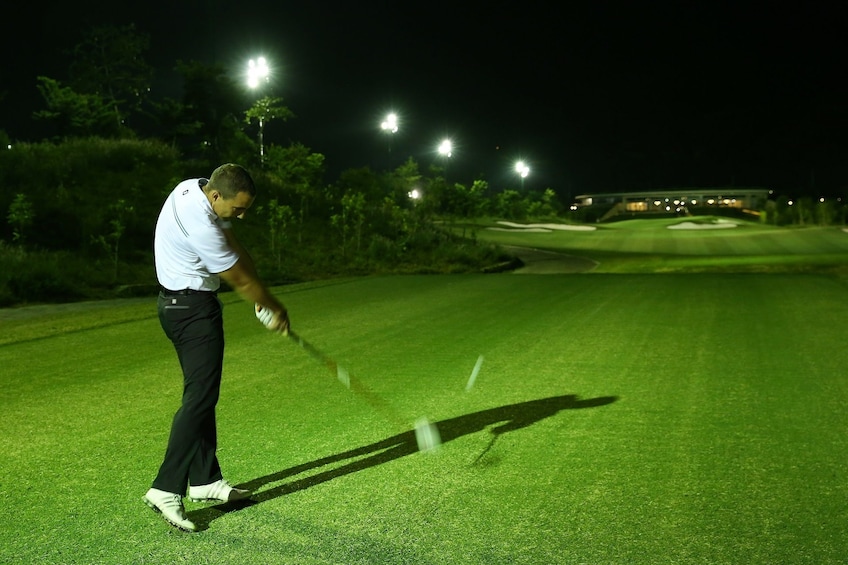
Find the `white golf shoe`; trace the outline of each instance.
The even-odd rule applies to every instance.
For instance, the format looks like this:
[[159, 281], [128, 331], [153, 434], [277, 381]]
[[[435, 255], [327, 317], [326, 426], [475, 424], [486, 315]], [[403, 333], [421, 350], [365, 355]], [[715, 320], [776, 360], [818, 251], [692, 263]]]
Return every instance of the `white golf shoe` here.
[[144, 503], [159, 514], [171, 525], [181, 530], [188, 532], [195, 532], [197, 529], [194, 523], [189, 520], [186, 515], [181, 495], [151, 488], [143, 498]]
[[224, 502], [241, 500], [251, 496], [251, 491], [232, 487], [226, 480], [221, 479], [217, 481], [206, 485], [189, 487], [189, 499], [193, 502]]

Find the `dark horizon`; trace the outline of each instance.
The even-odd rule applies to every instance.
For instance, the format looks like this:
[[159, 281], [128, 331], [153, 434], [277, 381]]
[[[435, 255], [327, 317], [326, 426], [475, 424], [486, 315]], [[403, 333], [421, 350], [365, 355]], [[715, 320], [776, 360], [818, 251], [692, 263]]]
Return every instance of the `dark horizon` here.
[[[452, 181], [467, 183], [480, 175], [498, 188], [519, 188], [520, 182], [512, 167], [521, 158], [531, 167], [523, 186], [529, 190], [555, 189], [565, 199], [577, 194], [697, 186], [757, 186], [795, 195], [842, 195], [847, 187], [848, 106], [841, 46], [841, 13], [824, 5], [769, 6], [766, 11], [746, 2], [725, 6], [656, 2], [644, 7], [625, 3], [578, 2], [555, 8], [543, 2], [424, 3], [393, 12], [385, 5], [312, 4], [254, 1], [226, 11], [221, 0], [136, 8], [97, 0], [70, 5], [48, 2], [41, 17], [4, 22], [13, 29], [3, 34], [8, 60], [2, 72], [0, 127], [14, 140], [35, 141], [32, 112], [44, 106], [35, 86], [39, 74], [66, 81], [70, 51], [86, 29], [98, 24], [129, 25], [151, 36], [148, 60], [155, 68], [154, 96], [179, 96], [178, 77], [172, 68], [179, 59], [222, 64], [239, 81], [248, 58], [265, 55], [275, 71], [268, 93], [281, 97], [297, 117], [286, 123], [269, 123], [265, 143], [300, 142], [326, 156], [330, 180], [343, 169], [368, 166], [378, 171], [397, 167], [411, 155], [424, 169], [441, 161], [435, 150], [441, 138], [451, 137], [455, 148], [447, 169]], [[401, 115], [400, 131], [389, 141], [378, 125], [389, 110]], [[14, 37], [37, 37], [36, 46], [24, 46]]]

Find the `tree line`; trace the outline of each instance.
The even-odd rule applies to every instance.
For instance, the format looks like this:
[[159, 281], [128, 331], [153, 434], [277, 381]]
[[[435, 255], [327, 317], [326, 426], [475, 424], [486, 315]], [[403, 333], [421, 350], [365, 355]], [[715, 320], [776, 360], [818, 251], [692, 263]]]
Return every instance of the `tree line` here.
[[[472, 220], [481, 217], [592, 220], [564, 208], [553, 190], [529, 191], [495, 190], [481, 177], [466, 184], [447, 181], [444, 169], [432, 164], [425, 171], [412, 157], [393, 170], [375, 171], [366, 166], [342, 171], [335, 180], [326, 179], [326, 157], [295, 141], [286, 146], [271, 143], [260, 152], [255, 130], [269, 122], [297, 119], [281, 98], [266, 96], [251, 102], [221, 66], [179, 60], [174, 65], [183, 82], [181, 98], [155, 98], [152, 93], [153, 70], [145, 59], [150, 37], [131, 26], [102, 26], [87, 31], [73, 50], [66, 78], [38, 76], [37, 85], [45, 106], [31, 117], [44, 133], [42, 140], [15, 143], [0, 129], [0, 195], [7, 208], [0, 220], [0, 306], [25, 301], [66, 300], [129, 291], [155, 281], [152, 269], [152, 233], [158, 211], [167, 193], [182, 179], [209, 173], [222, 162], [238, 162], [251, 170], [262, 192], [256, 208], [237, 229], [255, 254], [262, 271], [274, 283], [336, 275], [389, 272], [459, 272], [476, 270], [510, 259], [497, 249], [476, 243]], [[773, 223], [824, 221], [825, 214], [815, 202], [804, 202], [792, 209], [779, 200], [765, 217]], [[841, 207], [827, 214], [828, 222], [844, 213]]]
[[339, 274], [375, 272], [452, 272], [474, 270], [506, 259], [496, 249], [479, 245], [465, 233], [456, 236], [449, 227], [485, 213], [514, 218], [530, 214], [556, 215], [558, 208], [554, 191], [523, 194], [511, 190], [494, 194], [482, 178], [468, 185], [447, 182], [443, 170], [433, 166], [423, 172], [412, 157], [391, 171], [375, 171], [367, 167], [347, 170], [328, 183], [325, 156], [295, 141], [287, 146], [268, 144], [261, 156], [253, 132], [260, 121], [295, 119], [295, 114], [278, 98], [266, 96], [249, 104], [222, 67], [178, 60], [176, 68], [183, 78], [183, 98], [156, 100], [149, 95], [153, 71], [143, 58], [150, 39], [132, 26], [92, 28], [74, 49], [67, 80], [38, 76], [38, 88], [45, 106], [32, 116], [47, 132], [43, 140], [14, 143], [0, 130], [0, 193], [8, 207], [0, 220], [0, 304], [82, 298], [152, 282], [152, 232], [161, 203], [173, 186], [182, 179], [209, 173], [221, 162], [239, 162], [251, 170], [262, 192], [256, 208], [237, 229], [251, 247], [266, 277], [281, 282]]

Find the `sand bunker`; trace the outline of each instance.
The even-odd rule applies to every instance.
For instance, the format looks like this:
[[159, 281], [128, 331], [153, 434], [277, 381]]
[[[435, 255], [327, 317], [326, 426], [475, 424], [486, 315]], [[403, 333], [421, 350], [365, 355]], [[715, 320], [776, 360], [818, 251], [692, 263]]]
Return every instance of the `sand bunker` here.
[[548, 233], [559, 230], [564, 231], [593, 231], [597, 228], [593, 226], [561, 224], [522, 224], [504, 221], [498, 221], [497, 223], [506, 227], [502, 228], [498, 227], [490, 227], [486, 229], [497, 231], [517, 231], [529, 233]]
[[727, 220], [717, 220], [714, 222], [705, 223], [691, 222], [684, 222], [667, 226], [667, 229], [691, 229], [695, 230], [702, 229], [720, 229], [733, 228], [737, 227], [737, 224]]
[[537, 228], [518, 229], [512, 228], [488, 227], [485, 229], [492, 231], [512, 232], [531, 233], [550, 233], [553, 231], [549, 229]]

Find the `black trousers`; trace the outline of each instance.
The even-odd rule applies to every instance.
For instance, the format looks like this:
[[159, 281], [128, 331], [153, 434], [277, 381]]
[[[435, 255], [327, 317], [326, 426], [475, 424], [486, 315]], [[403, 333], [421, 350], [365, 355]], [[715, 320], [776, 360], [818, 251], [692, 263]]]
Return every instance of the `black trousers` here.
[[172, 294], [160, 293], [158, 300], [158, 313], [161, 326], [175, 348], [183, 373], [183, 384], [182, 404], [174, 416], [165, 456], [152, 487], [168, 492], [184, 495], [188, 485], [206, 485], [222, 478], [221, 470], [216, 456], [217, 436], [215, 409], [219, 396], [223, 363], [224, 341], [222, 306], [215, 293]]

